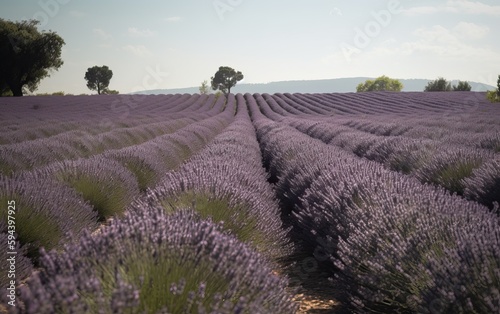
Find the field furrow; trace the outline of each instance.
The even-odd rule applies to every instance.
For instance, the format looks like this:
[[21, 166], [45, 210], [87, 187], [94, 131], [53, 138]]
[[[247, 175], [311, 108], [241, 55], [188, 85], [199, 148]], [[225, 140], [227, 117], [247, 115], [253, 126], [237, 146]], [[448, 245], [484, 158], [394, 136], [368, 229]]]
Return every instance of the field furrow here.
[[[497, 313], [500, 309], [500, 229], [498, 209], [500, 198], [500, 107], [485, 101], [483, 93], [465, 92], [439, 93], [413, 93], [370, 92], [318, 94], [213, 94], [64, 96], [5, 98], [0, 101], [0, 240], [12, 241], [10, 249], [16, 251], [16, 307], [8, 309], [13, 313], [198, 313], [313, 313], [322, 312], [385, 313]], [[0, 286], [4, 291], [10, 282], [3, 275]], [[6, 274], [8, 263], [2, 263], [0, 272]], [[2, 249], [0, 259], [10, 258]], [[15, 213], [15, 233], [11, 218]]]

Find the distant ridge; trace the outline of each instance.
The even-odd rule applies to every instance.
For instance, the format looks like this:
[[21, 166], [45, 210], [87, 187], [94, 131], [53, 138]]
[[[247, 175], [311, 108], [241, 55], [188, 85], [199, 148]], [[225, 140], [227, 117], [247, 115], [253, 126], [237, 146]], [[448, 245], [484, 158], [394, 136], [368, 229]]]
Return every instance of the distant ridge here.
[[[360, 83], [368, 79], [375, 79], [367, 77], [354, 77], [352, 78], [322, 79], [320, 80], [302, 80], [282, 81], [263, 83], [250, 84], [246, 83], [238, 84], [230, 90], [233, 93], [267, 93], [271, 94], [278, 93], [335, 93], [356, 92], [356, 86]], [[132, 94], [182, 94], [186, 93], [190, 94], [199, 93], [198, 87], [186, 87], [188, 88], [166, 89], [160, 89], [139, 91]], [[433, 81], [428, 79], [399, 79], [404, 86], [403, 91], [423, 91], [428, 82]], [[468, 81], [472, 87], [472, 91], [486, 91], [496, 89], [493, 86], [481, 83]], [[453, 80], [451, 85], [456, 85], [459, 81]]]

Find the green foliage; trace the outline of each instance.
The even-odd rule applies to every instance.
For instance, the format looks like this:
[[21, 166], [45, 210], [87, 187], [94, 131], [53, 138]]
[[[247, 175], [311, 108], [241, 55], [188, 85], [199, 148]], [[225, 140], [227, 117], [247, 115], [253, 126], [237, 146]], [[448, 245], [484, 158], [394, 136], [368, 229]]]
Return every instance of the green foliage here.
[[498, 76], [497, 85], [497, 89], [492, 91], [487, 91], [486, 96], [487, 99], [491, 102], [500, 102], [500, 75]]
[[497, 89], [496, 91], [497, 97], [500, 101], [500, 75], [498, 76], [497, 85]]
[[430, 182], [444, 187], [451, 192], [455, 192], [460, 195], [463, 195], [464, 191], [464, 183], [463, 179], [470, 177], [472, 174], [474, 169], [478, 168], [481, 164], [481, 160], [469, 160], [471, 161], [464, 160], [464, 161], [448, 164], [450, 165], [445, 166], [431, 176]]
[[143, 192], [149, 187], [151, 187], [157, 182], [159, 178], [159, 174], [157, 173], [149, 166], [142, 160], [137, 157], [120, 157], [122, 158], [117, 158], [129, 171], [135, 175], [140, 191]]
[[0, 82], [0, 97], [9, 96], [13, 96], [13, 94], [11, 90], [8, 86], [6, 82]]
[[96, 90], [98, 94], [104, 93], [108, 90], [108, 86], [113, 75], [113, 72], [106, 66], [104, 65], [100, 67], [96, 66], [87, 69], [84, 77], [87, 82], [87, 87], [91, 90]]
[[500, 75], [498, 76], [497, 85], [497, 89], [492, 91], [487, 91], [486, 98], [491, 102], [500, 102]]
[[437, 79], [428, 83], [424, 90], [426, 92], [433, 92], [437, 91], [438, 92], [451, 91], [452, 89], [451, 83], [449, 82], [445, 79], [441, 77]]
[[209, 90], [208, 82], [209, 81], [205, 80], [201, 83], [201, 87], [200, 85], [199, 90], [200, 94], [209, 94], [210, 91]]
[[[181, 313], [188, 303], [190, 293], [199, 291], [200, 282], [206, 283], [203, 295], [196, 295], [197, 299], [205, 306], [208, 306], [217, 293], [224, 293], [229, 288], [230, 280], [219, 274], [213, 271], [214, 265], [207, 261], [195, 261], [183, 258], [180, 256], [162, 250], [157, 252], [157, 257], [146, 252], [142, 255], [131, 255], [125, 258], [121, 270], [121, 275], [126, 281], [132, 283], [139, 288], [140, 304], [137, 310], [149, 313], [155, 313], [165, 306], [173, 313]], [[183, 287], [182, 292], [170, 292], [168, 287], [164, 283], [178, 283], [177, 286]], [[191, 313], [198, 313], [196, 300], [192, 300], [195, 306], [190, 307]], [[108, 279], [102, 280], [102, 284], [107, 285], [117, 285]], [[144, 282], [149, 284], [142, 284]]]
[[109, 218], [123, 213], [126, 206], [131, 202], [133, 197], [121, 183], [119, 180], [99, 178], [78, 170], [73, 172], [69, 171], [63, 172], [59, 172], [56, 176], [61, 182], [65, 183], [76, 191], [81, 194], [83, 198], [93, 206], [99, 217], [99, 221], [105, 221]]
[[102, 92], [102, 94], [107, 94], [114, 95], [119, 94], [119, 91], [117, 90], [111, 90], [107, 88], [105, 88]]
[[58, 91], [60, 92], [46, 93], [38, 93], [34, 96], [65, 96], [65, 93], [62, 91]]
[[42, 79], [49, 75], [50, 71], [57, 70], [62, 66], [61, 51], [62, 47], [65, 43], [63, 39], [54, 32], [40, 31], [36, 28], [40, 21], [32, 20], [26, 20], [18, 22], [8, 21], [0, 18], [0, 53], [2, 57], [0, 59], [0, 91], [2, 95], [8, 94], [7, 86], [13, 96], [22, 96], [24, 88], [31, 92], [35, 91]]
[[500, 95], [498, 95], [498, 91], [494, 90], [492, 91], [487, 91], [486, 96], [486, 97], [489, 101], [493, 103], [496, 102], [500, 102]]
[[466, 81], [460, 81], [459, 80], [458, 85], [453, 85], [453, 91], [471, 91], [472, 88], [470, 84]]
[[240, 81], [244, 78], [243, 74], [239, 71], [235, 71], [233, 68], [225, 66], [220, 66], [219, 69], [211, 79], [211, 85], [213, 90], [220, 90], [225, 94], [229, 94], [232, 87], [236, 85], [238, 81]]
[[119, 206], [121, 196], [127, 192], [120, 189], [114, 189], [113, 193], [108, 194], [105, 190], [99, 187], [90, 177], [72, 178], [67, 178], [62, 179], [78, 192], [82, 194], [83, 198], [89, 202], [99, 214], [99, 220], [104, 221], [123, 210], [123, 206]]
[[30, 197], [10, 194], [8, 195], [0, 195], [0, 200], [1, 204], [5, 204], [0, 211], [0, 218], [2, 222], [7, 222], [7, 205], [9, 200], [16, 200], [16, 211], [15, 215], [17, 239], [23, 248], [27, 250], [26, 255], [35, 262], [38, 260], [40, 247], [44, 247], [48, 250], [55, 248], [60, 241], [62, 236], [61, 231], [54, 218], [40, 211], [35, 210], [35, 206], [41, 206], [30, 201]]
[[224, 94], [223, 92], [219, 90], [219, 92], [218, 90], [215, 94], [214, 104], [216, 103], [219, 98], [220, 97], [224, 95]]
[[250, 207], [246, 204], [233, 203], [229, 198], [219, 198], [208, 193], [188, 191], [183, 193], [162, 201], [162, 205], [165, 209], [167, 213], [171, 213], [177, 208], [191, 207], [199, 214], [202, 219], [211, 219], [215, 222], [223, 222], [223, 229], [231, 233], [241, 241], [251, 244], [261, 253], [265, 254], [266, 240], [257, 230], [257, 221], [256, 217], [252, 216]]
[[399, 80], [390, 78], [384, 75], [383, 76], [376, 78], [374, 81], [370, 80], [365, 81], [365, 83], [360, 83], [357, 87], [357, 92], [381, 91], [392, 91], [399, 92], [403, 89], [403, 84]]

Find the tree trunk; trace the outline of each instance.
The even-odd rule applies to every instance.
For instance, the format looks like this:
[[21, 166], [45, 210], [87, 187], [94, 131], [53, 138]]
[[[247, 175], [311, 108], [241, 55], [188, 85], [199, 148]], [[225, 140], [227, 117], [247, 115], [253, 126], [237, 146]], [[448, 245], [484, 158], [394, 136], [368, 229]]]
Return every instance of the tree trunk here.
[[11, 90], [13, 94], [13, 96], [18, 97], [23, 96], [22, 85], [18, 84], [12, 84], [10, 87]]

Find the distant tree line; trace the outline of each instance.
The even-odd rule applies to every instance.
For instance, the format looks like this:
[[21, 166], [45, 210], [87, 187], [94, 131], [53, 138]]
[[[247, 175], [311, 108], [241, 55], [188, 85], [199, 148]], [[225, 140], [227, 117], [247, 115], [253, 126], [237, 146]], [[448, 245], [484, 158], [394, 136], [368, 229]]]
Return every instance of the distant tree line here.
[[[41, 22], [33, 20], [14, 22], [0, 18], [0, 96], [21, 96], [25, 93], [35, 91], [42, 79], [50, 75], [51, 71], [57, 71], [63, 64], [61, 57], [62, 46], [66, 43], [61, 37], [52, 31], [40, 31], [36, 28]], [[87, 82], [87, 87], [91, 90], [95, 90], [99, 94], [118, 94], [118, 91], [108, 89], [113, 73], [106, 65], [88, 68], [84, 78]], [[244, 78], [242, 73], [227, 66], [221, 66], [211, 79], [211, 88], [221, 94], [227, 95], [236, 84]], [[373, 80], [367, 80], [356, 87], [357, 92], [384, 91], [400, 92], [404, 85], [398, 80], [384, 75]], [[471, 85], [466, 81], [459, 81], [457, 85], [453, 85], [445, 79], [441, 77], [428, 83], [424, 90], [425, 92], [444, 91], [471, 91]], [[496, 90], [487, 92], [487, 98], [493, 102], [500, 102], [500, 75], [499, 77]], [[203, 81], [199, 89], [200, 94], [209, 94], [208, 81]], [[52, 94], [60, 95], [64, 92], [57, 92]]]
[[357, 92], [383, 91], [390, 91], [399, 92], [403, 89], [403, 84], [399, 80], [390, 78], [384, 75], [373, 80], [367, 80], [363, 83], [358, 84], [357, 89], [356, 87]]
[[497, 86], [496, 90], [490, 91], [488, 91], [486, 96], [489, 101], [492, 102], [500, 102], [500, 76], [499, 74], [497, 82]]
[[451, 85], [451, 82], [449, 82], [445, 79], [443, 77], [439, 77], [439, 78], [433, 81], [429, 82], [428, 83], [424, 90], [426, 92], [436, 92], [459, 91], [471, 91], [472, 88], [470, 84], [466, 81], [458, 81], [458, 85]]

